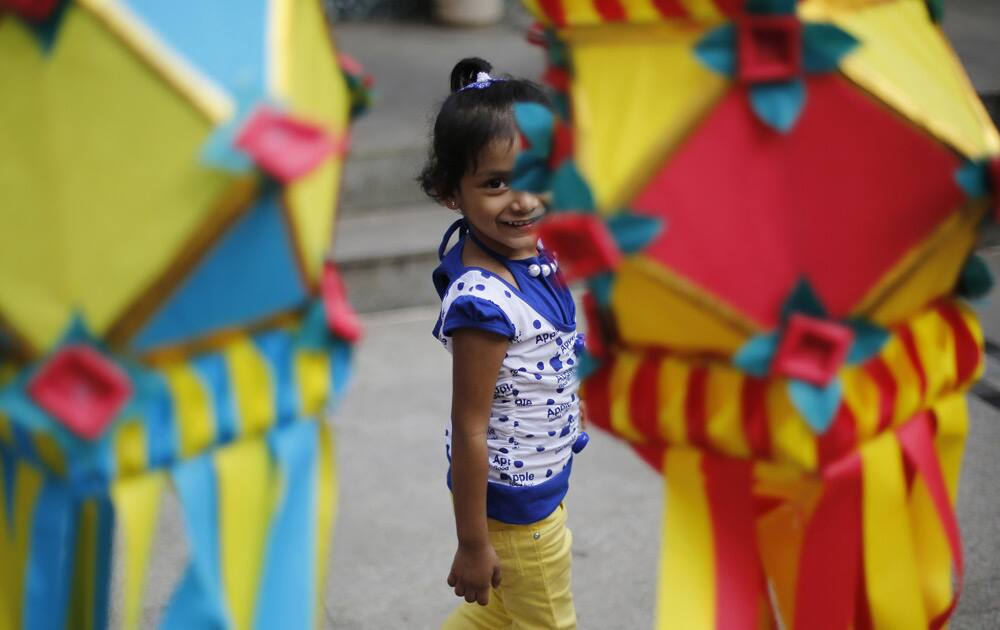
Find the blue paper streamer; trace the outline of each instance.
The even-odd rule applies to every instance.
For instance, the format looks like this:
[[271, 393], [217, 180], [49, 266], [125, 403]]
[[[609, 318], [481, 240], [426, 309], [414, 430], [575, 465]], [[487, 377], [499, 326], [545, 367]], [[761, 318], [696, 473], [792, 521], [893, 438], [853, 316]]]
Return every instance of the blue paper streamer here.
[[66, 625], [75, 547], [76, 525], [74, 501], [67, 484], [47, 474], [35, 504], [26, 579], [23, 624], [32, 630], [62, 630]]
[[283, 477], [283, 496], [272, 523], [258, 597], [259, 605], [255, 616], [254, 627], [266, 630], [273, 628], [309, 628], [313, 626], [313, 615], [317, 609], [315, 545], [317, 539], [316, 522], [316, 471], [319, 440], [317, 422], [296, 423], [271, 435], [270, 443], [279, 470]]
[[[6, 523], [12, 524], [14, 499], [13, 494], [16, 480], [17, 470], [13, 455], [0, 443], [0, 481], [3, 485], [4, 497], [4, 503], [3, 508], [5, 512]], [[12, 537], [13, 535], [12, 531], [3, 532]]]
[[281, 331], [270, 331], [257, 336], [254, 341], [258, 350], [265, 356], [270, 366], [275, 392], [275, 408], [276, 426], [281, 427], [288, 425], [296, 420], [298, 407], [297, 396], [297, 390], [294, 379], [294, 350], [289, 336]]
[[112, 566], [111, 565], [115, 517], [113, 505], [106, 495], [95, 500], [97, 511], [97, 527], [94, 582], [93, 621], [93, 629], [99, 629], [108, 628], [109, 598]]
[[224, 601], [221, 581], [217, 481], [211, 457], [203, 456], [178, 465], [174, 470], [172, 476], [183, 511], [189, 551], [188, 566], [164, 613], [161, 627], [165, 630], [188, 630], [193, 628], [222, 629], [230, 627]]
[[216, 422], [216, 444], [224, 444], [233, 440], [239, 434], [236, 408], [232, 388], [230, 384], [226, 361], [223, 355], [215, 353], [196, 356], [191, 362], [194, 371], [210, 394]]

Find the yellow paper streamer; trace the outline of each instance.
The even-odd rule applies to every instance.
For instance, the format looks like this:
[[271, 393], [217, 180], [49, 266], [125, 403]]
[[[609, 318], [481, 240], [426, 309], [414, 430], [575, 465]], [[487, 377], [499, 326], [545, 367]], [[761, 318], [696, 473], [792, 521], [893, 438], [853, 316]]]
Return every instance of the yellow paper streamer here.
[[663, 541], [661, 545], [661, 566], [658, 590], [657, 627], [661, 630], [672, 630], [682, 628], [715, 628], [715, 568], [710, 509], [705, 492], [705, 481], [701, 469], [701, 454], [691, 449], [676, 448], [668, 451], [665, 458], [664, 474], [665, 488]]
[[123, 624], [127, 630], [138, 628], [141, 618], [143, 597], [146, 581], [152, 543], [158, 520], [160, 502], [166, 477], [165, 473], [159, 472], [117, 481], [112, 485], [111, 494], [124, 543], [124, 558], [121, 565], [124, 571]]
[[894, 433], [887, 433], [862, 446], [860, 450], [863, 472], [863, 525], [864, 569], [873, 625], [878, 628], [926, 628], [928, 621], [923, 607], [914, 548], [900, 446]]
[[234, 628], [250, 630], [252, 626], [261, 569], [277, 495], [278, 481], [266, 441], [261, 438], [236, 443], [219, 451], [214, 457], [219, 489], [219, 517], [221, 561], [223, 584], [230, 615]]

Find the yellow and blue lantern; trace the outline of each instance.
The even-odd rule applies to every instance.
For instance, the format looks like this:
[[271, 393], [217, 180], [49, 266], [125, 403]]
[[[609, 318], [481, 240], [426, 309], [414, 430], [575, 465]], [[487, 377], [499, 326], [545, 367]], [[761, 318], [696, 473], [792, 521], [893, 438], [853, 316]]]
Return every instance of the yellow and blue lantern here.
[[[106, 627], [111, 608], [126, 628], [139, 626], [160, 506], [169, 492], [179, 501], [187, 552], [181, 577], [159, 621], [163, 628], [306, 626], [318, 622], [336, 501], [332, 437], [323, 415], [342, 393], [350, 371], [350, 350], [360, 331], [335, 268], [327, 262], [352, 111], [368, 100], [355, 68], [343, 72], [321, 0], [267, 0], [159, 3], [142, 0], [4, 0], [0, 10], [0, 136], [4, 137], [0, 165], [0, 585], [0, 628]], [[112, 573], [121, 587], [121, 601], [109, 602]]]

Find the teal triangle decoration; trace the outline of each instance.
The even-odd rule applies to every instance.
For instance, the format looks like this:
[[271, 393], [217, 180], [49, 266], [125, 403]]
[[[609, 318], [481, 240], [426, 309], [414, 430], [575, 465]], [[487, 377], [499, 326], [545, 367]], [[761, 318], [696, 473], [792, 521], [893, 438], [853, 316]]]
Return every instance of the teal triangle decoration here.
[[550, 174], [547, 162], [547, 157], [528, 150], [523, 150], [517, 155], [511, 181], [511, 187], [516, 190], [538, 194], [547, 192], [550, 184]]
[[770, 365], [779, 343], [779, 336], [777, 332], [754, 336], [743, 345], [733, 358], [734, 365], [752, 376], [761, 377], [767, 376], [770, 370]]
[[926, 0], [927, 9], [931, 19], [935, 23], [940, 24], [944, 18], [945, 8], [945, 0]]
[[514, 104], [513, 109], [516, 124], [521, 133], [528, 141], [530, 145], [529, 150], [547, 156], [551, 150], [551, 142], [555, 121], [553, 113], [546, 107], [538, 103], [528, 102], [519, 102]]
[[547, 52], [549, 63], [554, 66], [561, 67], [567, 67], [569, 62], [569, 57], [566, 45], [551, 28], [546, 31], [547, 48]]
[[565, 93], [559, 92], [552, 95], [552, 100], [553, 106], [557, 113], [565, 120], [569, 120], [571, 117], [571, 110], [569, 96]]
[[746, 10], [750, 13], [761, 15], [773, 15], [790, 14], [794, 13], [796, 0], [748, 0], [746, 4]]
[[552, 176], [551, 186], [552, 190], [553, 204], [555, 210], [593, 211], [595, 207], [594, 199], [589, 186], [579, 172], [573, 160], [565, 160]]
[[806, 92], [805, 85], [802, 79], [794, 79], [790, 81], [771, 83], [758, 83], [750, 86], [750, 99], [752, 108], [759, 120], [780, 133], [788, 133], [793, 129], [804, 108], [806, 100]]
[[822, 319], [827, 317], [827, 312], [820, 299], [806, 279], [800, 279], [782, 308], [781, 320], [784, 324], [793, 313], [801, 313], [813, 317]]
[[857, 48], [860, 42], [856, 38], [833, 24], [809, 23], [804, 25], [803, 36], [803, 61], [806, 71], [813, 73], [831, 72], [837, 69], [842, 58]]
[[955, 172], [954, 177], [956, 182], [969, 199], [980, 199], [989, 196], [991, 188], [989, 175], [985, 161], [971, 161], [965, 163]]
[[314, 300], [308, 307], [299, 329], [296, 333], [296, 343], [301, 347], [314, 350], [325, 350], [329, 344], [330, 336], [324, 307], [321, 300]]
[[576, 369], [578, 380], [583, 381], [598, 370], [601, 366], [601, 362], [595, 358], [585, 350], [577, 353]]
[[834, 419], [842, 398], [842, 385], [838, 377], [825, 386], [817, 386], [795, 379], [788, 380], [788, 392], [792, 402], [815, 434], [821, 435], [828, 430]]
[[736, 45], [736, 28], [731, 24], [727, 24], [713, 30], [703, 37], [694, 50], [696, 56], [707, 67], [725, 76], [735, 76], [737, 68]]
[[545, 107], [537, 103], [519, 103], [514, 104], [513, 108], [516, 125], [530, 146], [521, 150], [516, 159], [511, 185], [514, 189], [537, 194], [547, 192], [552, 184], [550, 168], [548, 162], [551, 151], [552, 136], [555, 122], [554, 115]]
[[993, 274], [983, 259], [976, 254], [972, 254], [965, 262], [959, 276], [956, 292], [959, 296], [968, 300], [977, 300], [986, 296], [992, 289], [994, 282]]
[[37, 41], [42, 50], [47, 54], [50, 54], [56, 43], [59, 31], [61, 27], [71, 0], [59, 0], [57, 5], [49, 17], [40, 22], [24, 19], [23, 22], [28, 28]]
[[595, 276], [590, 279], [588, 283], [588, 287], [598, 304], [603, 308], [610, 308], [611, 296], [614, 284], [614, 276], [610, 273], [604, 273]]
[[854, 319], [847, 322], [854, 334], [854, 340], [848, 354], [846, 362], [853, 365], [863, 363], [880, 353], [885, 344], [891, 338], [888, 330], [861, 319]]
[[633, 254], [644, 249], [651, 242], [659, 236], [663, 230], [664, 224], [664, 219], [657, 217], [651, 217], [632, 213], [627, 211], [618, 213], [607, 220], [607, 225], [620, 250], [625, 254]]

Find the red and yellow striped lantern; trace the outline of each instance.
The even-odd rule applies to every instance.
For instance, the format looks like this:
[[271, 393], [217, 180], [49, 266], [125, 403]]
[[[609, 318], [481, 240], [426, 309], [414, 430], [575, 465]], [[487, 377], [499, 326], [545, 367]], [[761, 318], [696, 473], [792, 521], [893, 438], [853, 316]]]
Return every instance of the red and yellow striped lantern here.
[[[990, 166], [1000, 154], [1000, 138], [938, 25], [936, 5], [919, 0], [525, 0], [543, 26], [557, 108], [573, 129], [572, 155], [561, 157], [547, 176], [514, 180], [548, 182], [555, 215], [542, 225], [542, 239], [587, 283], [588, 352], [581, 362], [589, 420], [630, 443], [665, 479], [665, 510], [657, 621], [659, 628], [939, 628], [947, 622], [961, 589], [963, 567], [954, 501], [967, 424], [964, 394], [981, 373], [983, 339], [974, 315], [964, 301], [985, 290], [972, 249], [996, 187]], [[519, 171], [540, 168], [539, 148], [556, 144], [540, 135], [537, 111], [515, 108], [530, 159], [519, 161]]]

